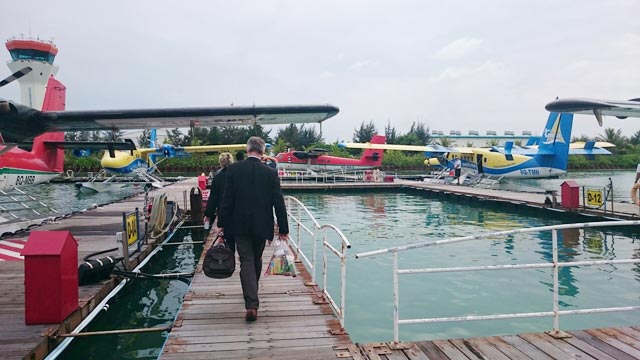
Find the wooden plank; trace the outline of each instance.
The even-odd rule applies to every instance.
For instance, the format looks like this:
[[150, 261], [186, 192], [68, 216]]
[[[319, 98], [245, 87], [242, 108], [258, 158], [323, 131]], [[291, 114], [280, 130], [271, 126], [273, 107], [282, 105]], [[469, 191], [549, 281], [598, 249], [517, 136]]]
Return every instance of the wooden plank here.
[[568, 333], [583, 341], [616, 359], [621, 360], [628, 360], [635, 359], [622, 351], [583, 331], [576, 330]]
[[640, 350], [637, 349], [627, 344], [619, 339], [601, 331], [601, 329], [595, 329], [591, 330], [585, 330], [585, 332], [594, 337], [599, 339], [633, 357], [634, 358], [640, 358]]
[[396, 349], [398, 350], [391, 350], [390, 354], [383, 355], [382, 358], [388, 360], [407, 360], [409, 359], [402, 350]]
[[[552, 343], [551, 342], [551, 337], [547, 335], [546, 337], [540, 337], [539, 334], [522, 334], [518, 336], [540, 350], [545, 353], [552, 358], [556, 359], [560, 359], [571, 358], [572, 351], [568, 353], [559, 348]], [[591, 358], [586, 356], [583, 358]]]
[[563, 339], [564, 341], [581, 350], [589, 354], [593, 357], [599, 360], [616, 360], [615, 358], [607, 354], [585, 342], [576, 337], [572, 336], [571, 337]]
[[471, 339], [464, 340], [468, 343], [480, 353], [484, 355], [486, 358], [494, 360], [509, 360], [509, 358], [496, 348], [490, 343], [486, 339], [480, 338], [475, 338]]
[[637, 351], [640, 351], [640, 337], [634, 337], [634, 335], [626, 333], [623, 328], [602, 328], [597, 330], [611, 337], [620, 341], [629, 346]]
[[470, 359], [465, 354], [447, 340], [433, 340], [432, 343], [442, 352], [450, 359]]
[[245, 349], [233, 351], [228, 351], [176, 353], [166, 352], [162, 353], [162, 359], [187, 359], [191, 360], [226, 359], [251, 359], [272, 357], [279, 359], [293, 359], [316, 360], [336, 359], [336, 351], [328, 346], [320, 346], [322, 347], [286, 348], [262, 349]]
[[466, 356], [470, 359], [474, 359], [487, 360], [487, 359], [484, 355], [479, 352], [474, 348], [470, 346], [462, 339], [453, 339], [449, 341], [451, 342], [451, 344], [455, 346], [457, 348]]
[[491, 345], [504, 354], [510, 359], [515, 360], [526, 360], [533, 359], [529, 356], [528, 356], [520, 350], [505, 341], [500, 337], [489, 337], [485, 338]]
[[408, 343], [408, 348], [403, 350], [404, 354], [406, 355], [408, 359], [413, 360], [430, 360], [430, 359], [422, 350], [416, 343]]
[[435, 345], [430, 341], [425, 341], [421, 342], [415, 342], [416, 346], [425, 354], [428, 359], [439, 360], [446, 360], [447, 356]]
[[549, 356], [538, 348], [530, 344], [530, 343], [516, 335], [510, 335], [508, 336], [502, 336], [501, 339], [505, 342], [511, 345], [527, 355], [533, 359], [548, 360], [554, 359]]

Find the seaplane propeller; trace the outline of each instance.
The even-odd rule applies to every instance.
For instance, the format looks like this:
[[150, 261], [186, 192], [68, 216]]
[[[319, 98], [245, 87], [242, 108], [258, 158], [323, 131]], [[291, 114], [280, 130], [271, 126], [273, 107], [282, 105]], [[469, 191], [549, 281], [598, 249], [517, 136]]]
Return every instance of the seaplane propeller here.
[[15, 72], [11, 75], [0, 82], [0, 87], [2, 87], [24, 76], [28, 74], [32, 71], [32, 67], [25, 67]]

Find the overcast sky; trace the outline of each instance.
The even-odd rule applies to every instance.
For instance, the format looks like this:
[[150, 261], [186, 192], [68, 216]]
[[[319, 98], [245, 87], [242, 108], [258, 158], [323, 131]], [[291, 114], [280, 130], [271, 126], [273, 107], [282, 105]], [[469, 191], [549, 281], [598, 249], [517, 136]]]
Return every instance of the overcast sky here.
[[[340, 113], [323, 124], [325, 141], [350, 140], [362, 122], [373, 121], [381, 134], [388, 121], [400, 132], [407, 132], [412, 122], [421, 121], [432, 130], [453, 130], [542, 131], [547, 115], [543, 105], [557, 97], [589, 97], [611, 99], [640, 98], [640, 2], [635, 0], [423, 1], [157, 1], [42, 1], [25, 0], [4, 6], [0, 34], [2, 41], [21, 34], [53, 40], [60, 49], [55, 63], [60, 67], [57, 78], [67, 86], [67, 110], [244, 105], [317, 104], [329, 103], [340, 107]], [[573, 135], [595, 136], [604, 132], [591, 116], [577, 115]], [[605, 118], [605, 127], [621, 128], [628, 137], [640, 129], [640, 119]], [[0, 88], [0, 97], [19, 101], [18, 85]], [[11, 60], [5, 49], [0, 56], [4, 62]], [[0, 79], [10, 74], [6, 66]]]

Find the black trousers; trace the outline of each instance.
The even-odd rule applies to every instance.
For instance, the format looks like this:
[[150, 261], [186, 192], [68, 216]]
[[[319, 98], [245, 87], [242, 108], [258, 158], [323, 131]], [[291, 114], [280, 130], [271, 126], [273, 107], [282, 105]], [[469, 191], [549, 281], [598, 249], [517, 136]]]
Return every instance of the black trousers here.
[[236, 245], [240, 261], [240, 277], [246, 309], [259, 309], [258, 284], [262, 270], [262, 256], [266, 243], [266, 239], [262, 238], [255, 238], [248, 236], [235, 236]]

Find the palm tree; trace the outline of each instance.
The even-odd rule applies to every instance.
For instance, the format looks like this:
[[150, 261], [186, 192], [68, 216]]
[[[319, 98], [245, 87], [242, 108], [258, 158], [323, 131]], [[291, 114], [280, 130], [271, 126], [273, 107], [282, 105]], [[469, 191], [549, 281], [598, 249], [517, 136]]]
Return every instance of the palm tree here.
[[613, 128], [606, 128], [604, 134], [600, 134], [595, 140], [608, 142], [614, 144], [615, 146], [616, 153], [624, 153], [626, 148], [628, 144], [628, 139], [622, 135], [622, 130], [620, 129], [617, 130]]
[[449, 147], [453, 145], [454, 143], [455, 142], [451, 139], [447, 137], [444, 137], [439, 140], [439, 144], [444, 147]]
[[497, 139], [489, 139], [491, 140], [487, 140], [486, 145], [488, 147], [492, 147], [500, 145], [500, 141]]

